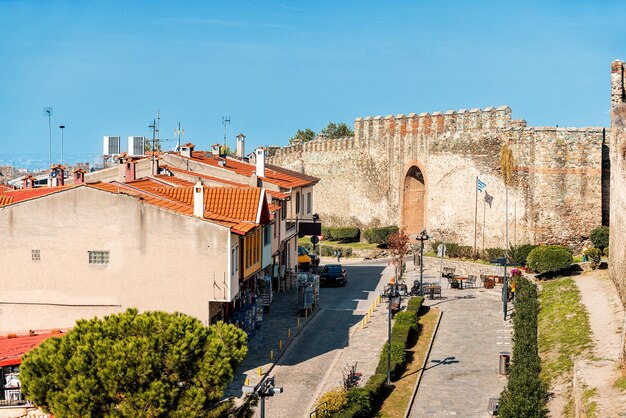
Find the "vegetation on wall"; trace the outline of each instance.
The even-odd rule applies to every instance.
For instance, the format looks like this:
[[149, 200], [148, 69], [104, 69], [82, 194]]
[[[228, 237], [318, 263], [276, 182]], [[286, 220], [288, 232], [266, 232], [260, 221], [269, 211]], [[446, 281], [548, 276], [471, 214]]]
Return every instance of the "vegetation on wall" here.
[[294, 135], [290, 140], [290, 144], [297, 140], [298, 141], [306, 142], [314, 140], [319, 136], [325, 139], [335, 139], [354, 136], [354, 131], [346, 124], [342, 122], [340, 123], [329, 122], [327, 126], [325, 127], [317, 134], [309, 128], [302, 130], [298, 129]]
[[74, 328], [61, 338], [50, 338], [24, 356], [20, 371], [24, 395], [42, 409], [57, 416], [139, 416], [162, 417], [208, 416], [212, 408], [221, 397], [234, 376], [234, 371], [247, 355], [246, 333], [231, 325], [219, 323], [206, 329], [198, 319], [180, 313], [148, 312], [140, 313], [134, 308], [102, 319], [79, 320]]

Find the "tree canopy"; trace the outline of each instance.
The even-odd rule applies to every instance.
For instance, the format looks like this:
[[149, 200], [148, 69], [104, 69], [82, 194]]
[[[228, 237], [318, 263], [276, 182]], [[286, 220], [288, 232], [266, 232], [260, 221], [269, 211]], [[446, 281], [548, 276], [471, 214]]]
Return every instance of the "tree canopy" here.
[[50, 338], [24, 356], [20, 374], [25, 396], [41, 408], [58, 416], [88, 417], [93, 416], [120, 417], [204, 417], [222, 395], [234, 376], [234, 372], [247, 353], [246, 333], [231, 325], [219, 323], [206, 329], [198, 319], [180, 313], [150, 312], [139, 313], [135, 308], [101, 319], [81, 320], [63, 338]]
[[[349, 126], [344, 123], [339, 123], [329, 122], [328, 125], [319, 132], [319, 136], [321, 136], [326, 139], [334, 139], [353, 136], [354, 132]], [[290, 140], [291, 143], [296, 140], [306, 142], [314, 140], [318, 135], [314, 131], [309, 128], [302, 130], [298, 129], [294, 135]]]

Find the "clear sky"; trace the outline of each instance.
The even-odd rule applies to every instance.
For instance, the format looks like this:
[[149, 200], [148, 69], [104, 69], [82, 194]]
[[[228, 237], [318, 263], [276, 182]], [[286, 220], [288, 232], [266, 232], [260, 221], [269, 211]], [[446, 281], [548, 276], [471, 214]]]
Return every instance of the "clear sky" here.
[[0, 1], [0, 165], [14, 161], [44, 167], [48, 158], [48, 122], [42, 108], [52, 106], [53, 161], [60, 161], [60, 124], [65, 124], [65, 160], [92, 162], [102, 151], [102, 135], [121, 135], [124, 150], [127, 135], [151, 136], [148, 126], [160, 108], [162, 138], [171, 138], [179, 120], [186, 131], [185, 139], [204, 149], [223, 139], [222, 115], [231, 116], [228, 139], [232, 147], [236, 133], [247, 134], [247, 150], [259, 145], [284, 145], [298, 128], [320, 129], [330, 121], [351, 123], [355, 117], [505, 105], [512, 107], [514, 118], [525, 118], [530, 125], [601, 126], [609, 125], [610, 85], [610, 61], [626, 58], [626, 1], [549, 1], [527, 2], [495, 1], [309, 1], [305, 2], [273, 1]]

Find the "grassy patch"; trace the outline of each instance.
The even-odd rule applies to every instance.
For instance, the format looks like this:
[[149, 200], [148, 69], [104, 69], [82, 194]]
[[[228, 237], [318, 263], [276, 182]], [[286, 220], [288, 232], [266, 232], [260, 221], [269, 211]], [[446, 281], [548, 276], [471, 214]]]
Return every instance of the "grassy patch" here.
[[615, 387], [621, 391], [626, 391], [626, 376], [622, 376], [615, 381], [613, 385]]
[[584, 411], [587, 418], [596, 418], [596, 413], [597, 405], [595, 401], [590, 402], [590, 398], [594, 396], [597, 392], [597, 388], [585, 388], [582, 395], [582, 399]]
[[590, 357], [593, 344], [591, 338], [591, 332], [588, 314], [580, 299], [580, 292], [573, 279], [568, 277], [554, 280], [544, 283], [540, 296], [541, 309], [539, 315], [538, 329], [539, 337], [539, 350], [542, 361], [542, 379], [548, 383], [558, 376], [570, 375], [573, 367], [573, 357], [579, 356]]
[[429, 310], [423, 314], [426, 309], [421, 309], [419, 322], [420, 326], [419, 337], [417, 335], [412, 339], [410, 347], [406, 349], [409, 360], [403, 374], [397, 381], [393, 382], [394, 388], [383, 404], [380, 412], [380, 416], [387, 418], [403, 417], [411, 396], [419, 372], [422, 366], [438, 316], [438, 312], [434, 310]]
[[[379, 249], [378, 244], [363, 242], [343, 243], [336, 241], [324, 240], [317, 244], [320, 245], [329, 245], [334, 247], [349, 248], [361, 250], [366, 249]], [[311, 245], [310, 236], [306, 236], [298, 239], [299, 245], [307, 244]]]

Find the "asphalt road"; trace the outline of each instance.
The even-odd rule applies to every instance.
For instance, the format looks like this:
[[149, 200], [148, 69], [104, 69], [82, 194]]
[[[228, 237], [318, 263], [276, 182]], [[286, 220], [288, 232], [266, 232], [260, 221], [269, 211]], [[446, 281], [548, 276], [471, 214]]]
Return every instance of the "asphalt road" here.
[[348, 273], [348, 284], [344, 287], [323, 287], [320, 291], [320, 304], [318, 313], [292, 344], [271, 373], [276, 379], [276, 385], [284, 387], [284, 393], [266, 399], [266, 418], [290, 417], [308, 417], [317, 392], [330, 372], [334, 359], [342, 348], [347, 345], [350, 327], [359, 322], [370, 305], [370, 303], [377, 295], [374, 291], [382, 278], [381, 274], [387, 265], [383, 264], [363, 263], [364, 264], [346, 266]]

